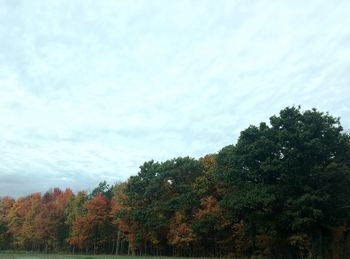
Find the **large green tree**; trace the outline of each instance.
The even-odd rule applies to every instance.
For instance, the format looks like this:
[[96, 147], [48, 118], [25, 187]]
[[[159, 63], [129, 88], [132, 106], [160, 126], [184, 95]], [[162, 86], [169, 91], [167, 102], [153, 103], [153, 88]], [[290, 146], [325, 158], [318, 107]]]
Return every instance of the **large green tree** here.
[[193, 209], [199, 202], [199, 198], [192, 189], [192, 184], [197, 177], [202, 173], [202, 164], [197, 160], [187, 157], [168, 160], [162, 163], [157, 163], [153, 161], [146, 162], [140, 167], [140, 171], [137, 176], [130, 177], [124, 193], [128, 196], [127, 205], [130, 209], [119, 213], [120, 217], [128, 220], [133, 225], [135, 230], [134, 241], [138, 250], [144, 253], [155, 253], [155, 247], [162, 253], [170, 253], [168, 244], [174, 244], [174, 240], [181, 240], [174, 238], [174, 231], [170, 235], [169, 230], [171, 222], [175, 222], [176, 212], [182, 215], [181, 219], [189, 224], [189, 217], [193, 215]]
[[306, 255], [319, 256], [325, 256], [328, 238], [333, 229], [340, 225], [345, 225], [349, 217], [350, 193], [350, 146], [349, 135], [343, 132], [339, 119], [313, 109], [302, 112], [300, 108], [288, 107], [281, 111], [279, 115], [270, 117], [270, 125], [262, 122], [258, 127], [252, 126], [242, 132], [236, 145], [224, 148], [218, 155], [218, 179], [226, 184], [227, 191], [221, 203], [225, 209], [229, 218], [234, 221], [244, 220], [247, 234], [253, 242], [253, 248], [259, 249], [258, 237], [265, 235], [271, 244], [269, 254], [284, 252], [284, 256], [301, 257]]

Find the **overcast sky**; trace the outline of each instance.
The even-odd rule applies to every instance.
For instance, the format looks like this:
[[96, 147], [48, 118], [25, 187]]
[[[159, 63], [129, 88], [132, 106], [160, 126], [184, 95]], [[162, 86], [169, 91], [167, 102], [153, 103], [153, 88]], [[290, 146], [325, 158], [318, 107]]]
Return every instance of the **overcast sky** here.
[[197, 1], [132, 0], [92, 1], [33, 1], [0, 0], [0, 195], [25, 195], [35, 191], [45, 191], [52, 187], [70, 187], [76, 190], [90, 190], [103, 180], [113, 183], [137, 173], [140, 165], [148, 159], [163, 160], [181, 156], [198, 157], [219, 151], [224, 146], [236, 142], [239, 132], [250, 125], [264, 121], [284, 107], [301, 104], [303, 109], [314, 107], [340, 117], [344, 127], [350, 130], [350, 1], [295, 1], [233, 1]]

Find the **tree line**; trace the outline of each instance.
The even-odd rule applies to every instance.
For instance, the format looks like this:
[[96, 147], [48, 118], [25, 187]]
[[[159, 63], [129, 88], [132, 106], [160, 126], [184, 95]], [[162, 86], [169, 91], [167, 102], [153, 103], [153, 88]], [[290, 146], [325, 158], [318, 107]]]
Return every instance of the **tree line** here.
[[264, 122], [257, 126], [251, 126], [241, 132], [236, 144], [227, 146], [215, 154], [210, 154], [198, 159], [182, 157], [162, 162], [148, 161], [141, 166], [137, 175], [111, 186], [102, 181], [92, 192], [73, 193], [70, 189], [62, 190], [56, 188], [43, 194], [37, 193], [16, 199], [9, 197], [0, 197], [0, 249], [16, 249], [49, 252], [65, 251], [70, 252], [152, 255], [239, 257], [261, 256], [268, 258], [350, 258], [350, 136], [341, 126], [339, 119], [315, 109], [303, 111], [298, 107], [287, 107], [271, 118], [268, 124]]

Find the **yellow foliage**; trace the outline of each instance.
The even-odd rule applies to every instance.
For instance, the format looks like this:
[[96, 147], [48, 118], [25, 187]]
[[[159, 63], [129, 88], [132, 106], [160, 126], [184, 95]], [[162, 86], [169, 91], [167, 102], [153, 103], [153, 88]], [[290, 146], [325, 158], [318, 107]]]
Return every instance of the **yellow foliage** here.
[[185, 247], [189, 246], [191, 242], [195, 241], [195, 236], [193, 232], [191, 227], [185, 221], [185, 217], [182, 213], [178, 212], [176, 212], [171, 222], [170, 226], [170, 230], [168, 234], [168, 241], [170, 245], [181, 247]]

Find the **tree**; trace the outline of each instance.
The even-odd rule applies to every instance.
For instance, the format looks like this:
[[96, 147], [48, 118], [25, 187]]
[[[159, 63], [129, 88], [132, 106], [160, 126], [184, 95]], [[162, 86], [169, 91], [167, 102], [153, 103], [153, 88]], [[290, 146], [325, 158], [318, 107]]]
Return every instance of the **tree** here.
[[[266, 233], [276, 249], [285, 249], [284, 254], [296, 257], [303, 253], [315, 256], [324, 256], [326, 252], [322, 249], [327, 246], [325, 237], [334, 228], [345, 222], [349, 219], [349, 210], [345, 209], [350, 203], [350, 172], [349, 168], [350, 158], [350, 143], [348, 134], [344, 133], [338, 118], [319, 112], [315, 109], [302, 112], [299, 108], [287, 107], [277, 116], [270, 117], [270, 126], [262, 122], [259, 127], [251, 126], [242, 132], [235, 146], [224, 148], [218, 155], [218, 176], [226, 185], [227, 191], [221, 203], [230, 219], [237, 222], [243, 220], [249, 234], [256, 248], [256, 237], [261, 233]], [[281, 245], [281, 240], [287, 241]], [[304, 246], [307, 242], [311, 246]]]
[[12, 236], [12, 247], [18, 249], [37, 249], [39, 246], [39, 240], [36, 238], [35, 233], [37, 225], [35, 223], [35, 216], [39, 213], [41, 206], [41, 193], [34, 193], [29, 196], [17, 199], [16, 201], [10, 209], [6, 217], [8, 224], [8, 231]]
[[123, 181], [122, 183], [118, 183], [114, 186], [113, 191], [113, 198], [111, 204], [111, 212], [112, 224], [114, 225], [117, 234], [115, 248], [115, 254], [118, 255], [124, 251], [125, 243], [127, 241], [130, 247], [134, 247], [135, 238], [133, 234], [134, 232], [133, 223], [128, 222], [128, 218], [121, 216], [125, 212], [129, 210], [130, 208], [126, 206], [128, 197], [124, 194], [127, 183]]
[[71, 229], [74, 222], [77, 218], [85, 214], [86, 213], [86, 209], [84, 208], [84, 204], [87, 199], [88, 199], [86, 193], [81, 191], [75, 195], [73, 194], [69, 199], [66, 205], [65, 212], [65, 224], [69, 226], [69, 231], [71, 234]]
[[195, 240], [195, 236], [191, 227], [188, 221], [188, 217], [181, 212], [180, 211], [176, 211], [170, 223], [168, 237], [168, 242], [177, 249], [176, 253], [174, 254], [181, 256], [187, 255], [188, 256], [192, 256], [191, 251], [192, 253], [191, 246], [192, 244]]
[[98, 186], [92, 191], [89, 198], [93, 198], [100, 194], [105, 196], [106, 197], [110, 200], [112, 198], [113, 192], [112, 194], [113, 188], [113, 187], [106, 183], [108, 182], [104, 181], [102, 182], [100, 182]]
[[0, 250], [3, 249], [7, 249], [10, 247], [11, 241], [11, 236], [8, 231], [8, 220], [7, 215], [9, 211], [12, 207], [14, 205], [15, 201], [12, 197], [6, 196], [4, 197], [0, 197]]
[[81, 249], [86, 249], [88, 252], [91, 248], [94, 253], [101, 251], [106, 251], [110, 243], [112, 226], [111, 223], [110, 204], [109, 200], [105, 196], [101, 194], [97, 194], [94, 198], [89, 200], [85, 201], [83, 206], [86, 210], [86, 214], [81, 215], [76, 218], [73, 224], [69, 241], [71, 245], [79, 247]]
[[[193, 217], [193, 211], [199, 202], [199, 197], [192, 191], [192, 183], [202, 172], [202, 166], [199, 161], [188, 157], [169, 160], [162, 163], [156, 163], [153, 161], [146, 162], [140, 167], [140, 171], [137, 176], [133, 176], [129, 178], [124, 192], [127, 197], [124, 205], [127, 209], [119, 212], [119, 217], [125, 222], [129, 222], [129, 226], [133, 229], [132, 235], [126, 234], [135, 240], [130, 241], [132, 253], [155, 254], [161, 253], [166, 254], [170, 254], [172, 250], [168, 246], [172, 243], [167, 241], [171, 220], [175, 217], [175, 212], [180, 211], [184, 217]], [[190, 218], [186, 221], [190, 222]]]
[[66, 251], [69, 246], [86, 252], [143, 255], [173, 255], [192, 256], [285, 258], [315, 258], [350, 259], [350, 137], [342, 128], [339, 119], [313, 109], [301, 112], [300, 107], [288, 107], [271, 117], [269, 123], [261, 123], [257, 126], [251, 126], [242, 131], [236, 144], [227, 146], [216, 154], [210, 154], [198, 159], [180, 157], [162, 162], [148, 161], [141, 166], [137, 175], [131, 177], [125, 182], [110, 186], [104, 180], [91, 193], [79, 192], [75, 194], [70, 190], [62, 191], [56, 188], [43, 194], [35, 193], [15, 200], [9, 197], [0, 198], [0, 249], [19, 249], [43, 251]]
[[51, 250], [57, 251], [66, 247], [66, 239], [69, 235], [68, 230], [69, 230], [68, 226], [65, 222], [65, 211], [67, 204], [69, 200], [73, 194], [71, 190], [67, 189], [63, 192], [58, 188], [54, 188], [53, 191], [49, 191], [44, 194], [42, 198], [42, 202], [40, 212], [36, 215], [34, 223], [36, 227], [35, 232], [36, 238], [41, 241], [45, 251], [47, 252]]

